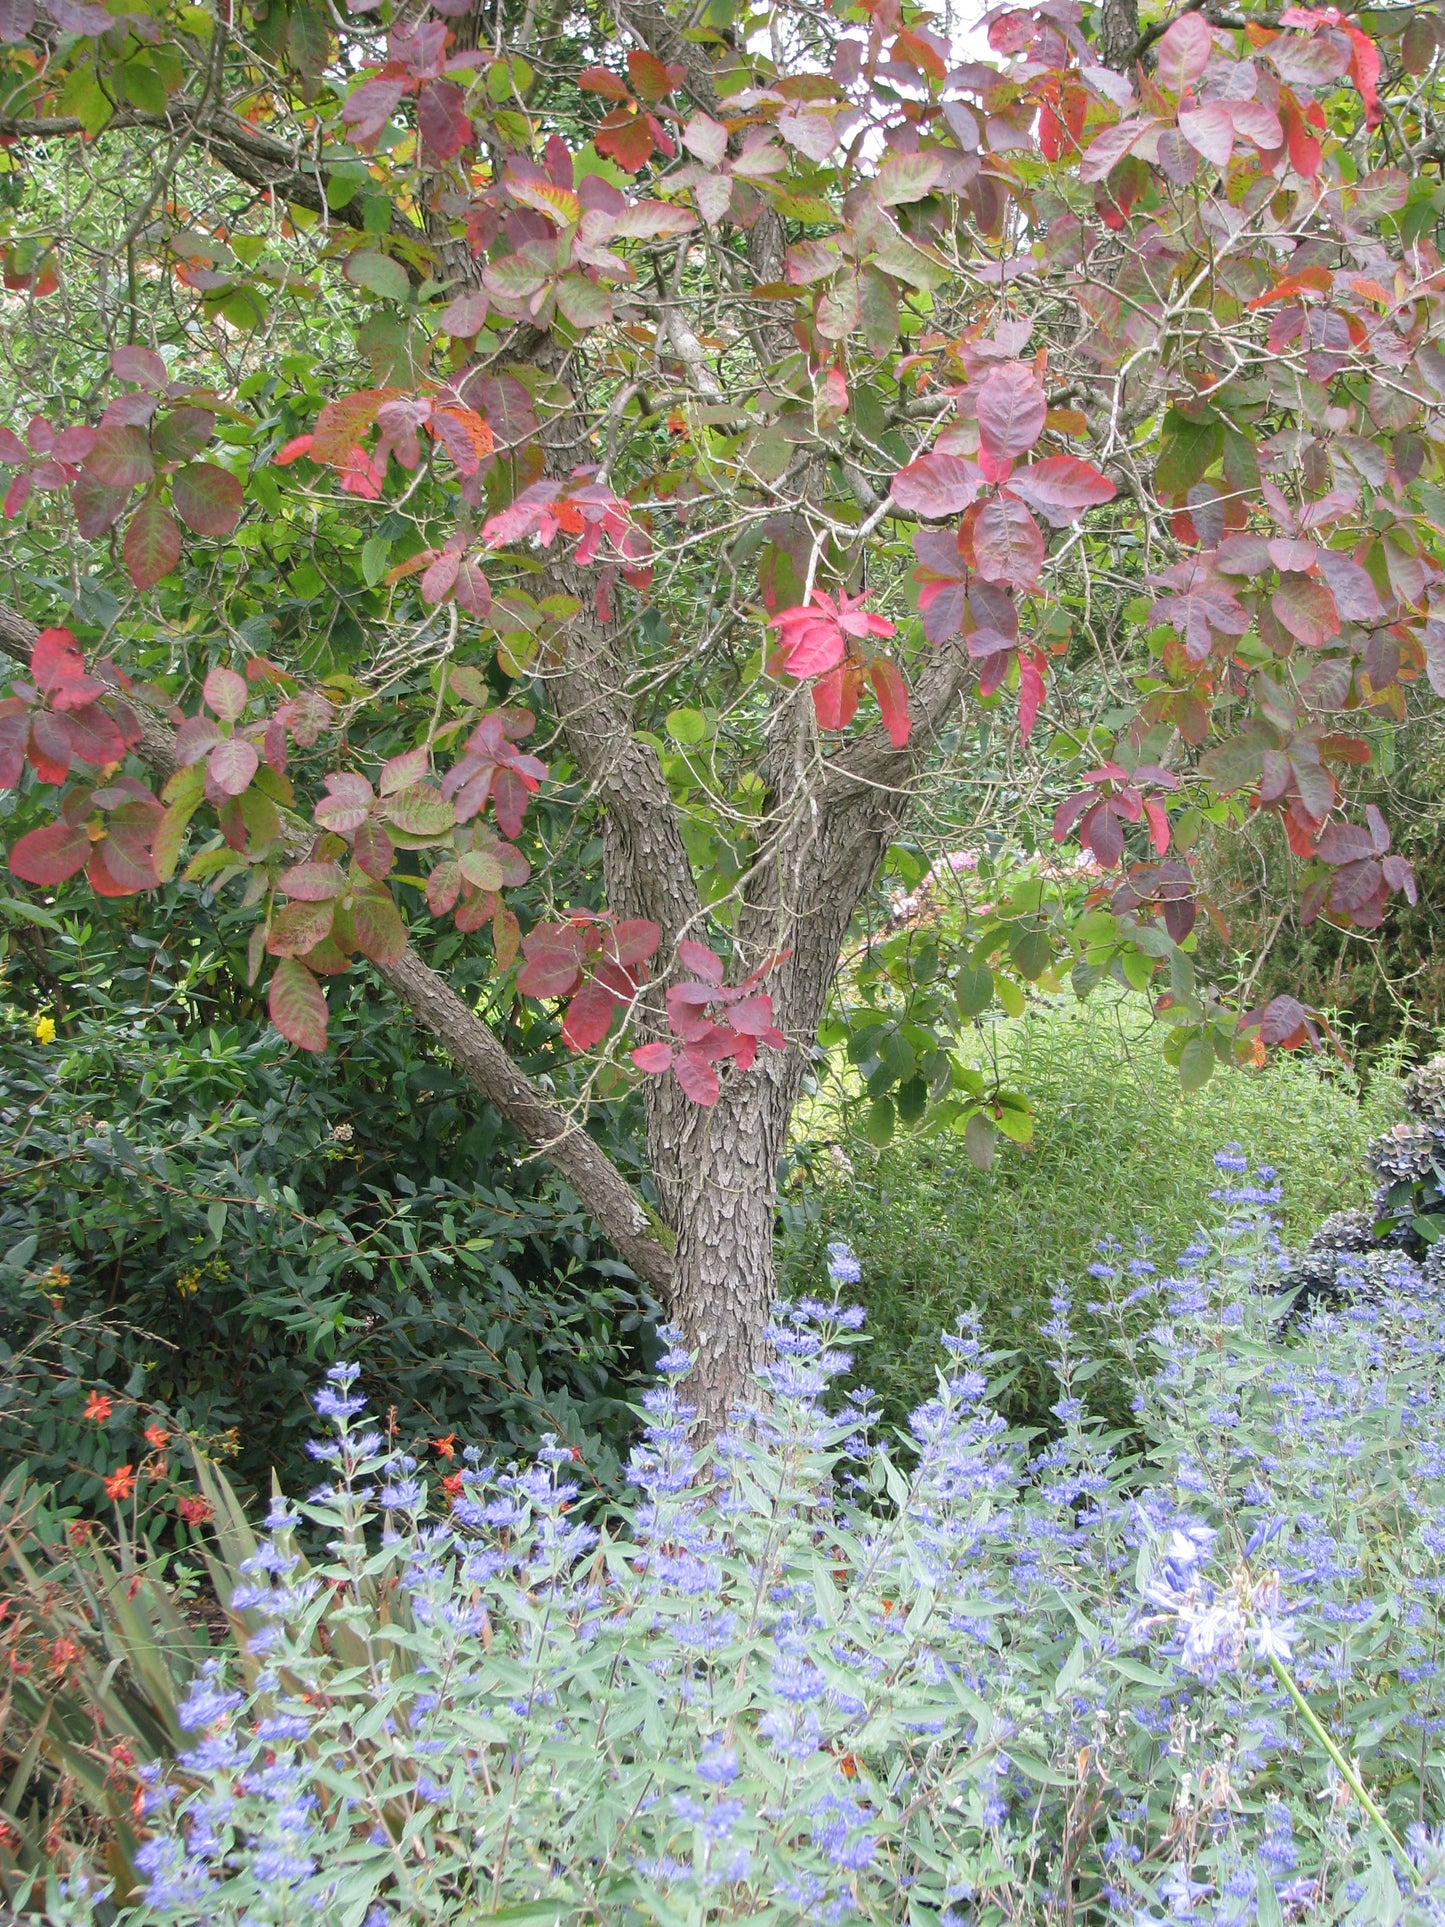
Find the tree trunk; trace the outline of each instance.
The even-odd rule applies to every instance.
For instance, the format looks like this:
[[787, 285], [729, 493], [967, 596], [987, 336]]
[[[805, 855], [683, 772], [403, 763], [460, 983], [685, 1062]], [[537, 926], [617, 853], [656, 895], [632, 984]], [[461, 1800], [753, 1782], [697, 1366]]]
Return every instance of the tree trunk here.
[[1131, 55], [1140, 35], [1137, 0], [1103, 0], [1099, 46], [1106, 66], [1120, 72], [1126, 71], [1131, 63]]
[[774, 1293], [773, 1245], [777, 1165], [785, 1145], [798, 1082], [797, 1052], [781, 1057], [771, 1052], [747, 1074], [726, 1071], [718, 1103], [707, 1111], [692, 1106], [679, 1142], [655, 1127], [649, 1134], [650, 1161], [678, 1237], [669, 1306], [697, 1360], [686, 1390], [705, 1432], [722, 1425], [761, 1361], [766, 1320]]

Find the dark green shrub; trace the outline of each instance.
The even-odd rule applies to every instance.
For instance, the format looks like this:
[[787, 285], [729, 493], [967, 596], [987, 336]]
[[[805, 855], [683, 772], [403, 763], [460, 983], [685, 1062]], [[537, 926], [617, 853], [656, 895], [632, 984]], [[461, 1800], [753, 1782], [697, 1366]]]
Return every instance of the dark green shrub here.
[[[575, 1199], [535, 1161], [521, 1162], [499, 1123], [418, 1041], [390, 1004], [362, 982], [333, 1000], [334, 1047], [321, 1059], [291, 1051], [226, 978], [220, 943], [176, 942], [158, 915], [137, 921], [88, 904], [83, 915], [26, 920], [26, 945], [12, 954], [0, 1055], [0, 1467], [23, 1462], [66, 1503], [95, 1504], [102, 1473], [146, 1459], [141, 1431], [151, 1414], [208, 1439], [244, 1488], [268, 1490], [273, 1466], [302, 1479], [306, 1387], [336, 1356], [356, 1357], [373, 1401], [403, 1439], [462, 1437], [514, 1452], [551, 1430], [584, 1447], [590, 1474], [609, 1486], [632, 1423], [628, 1402], [650, 1349], [656, 1309], [623, 1266], [597, 1251]], [[98, 1389], [114, 1400], [109, 1417], [86, 1420], [86, 1397]]]

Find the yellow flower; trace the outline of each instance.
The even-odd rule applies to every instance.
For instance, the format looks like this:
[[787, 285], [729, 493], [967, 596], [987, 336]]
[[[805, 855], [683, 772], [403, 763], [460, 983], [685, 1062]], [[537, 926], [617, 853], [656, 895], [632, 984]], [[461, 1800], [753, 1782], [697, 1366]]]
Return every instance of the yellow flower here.
[[54, 1041], [57, 1033], [55, 1021], [49, 1015], [40, 1015], [33, 1020], [32, 1028], [33, 1034], [37, 1041], [44, 1045]]

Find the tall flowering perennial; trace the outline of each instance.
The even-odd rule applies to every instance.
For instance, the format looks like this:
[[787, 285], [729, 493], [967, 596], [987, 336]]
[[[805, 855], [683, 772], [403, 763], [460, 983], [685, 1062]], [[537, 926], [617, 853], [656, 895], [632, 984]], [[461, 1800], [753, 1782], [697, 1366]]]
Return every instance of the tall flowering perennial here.
[[[671, 1336], [629, 1468], [637, 1496], [618, 1522], [587, 1519], [568, 1449], [550, 1444], [534, 1466], [487, 1464], [470, 1448], [426, 1466], [391, 1450], [342, 1366], [318, 1393], [320, 1483], [301, 1501], [276, 1500], [230, 1603], [247, 1630], [239, 1651], [199, 1676], [181, 1711], [187, 1739], [175, 1762], [141, 1768], [144, 1830], [118, 1917], [130, 1927], [445, 1922], [690, 1922], [1167, 1923], [1439, 1921], [1445, 1913], [1440, 1605], [1445, 1585], [1445, 1337], [1423, 1273], [1402, 1256], [1390, 1292], [1366, 1303], [1282, 1322], [1274, 1178], [1221, 1154], [1220, 1225], [1169, 1268], [1115, 1236], [1088, 1267], [1089, 1310], [1114, 1317], [1123, 1370], [1136, 1382], [1136, 1432], [1108, 1433], [1087, 1406], [1098, 1362], [1079, 1353], [1073, 1291], [1060, 1285], [1042, 1334], [1060, 1390], [1047, 1438], [1014, 1432], [989, 1403], [990, 1358], [971, 1319], [945, 1338], [936, 1392], [892, 1445], [874, 1437], [867, 1392], [847, 1394], [862, 1314], [823, 1298], [776, 1306], [758, 1397], [704, 1450], [692, 1442], [687, 1354]], [[44, 1902], [55, 1923], [107, 1920], [100, 1869], [71, 1867]], [[855, 1260], [840, 1248], [829, 1268], [845, 1289]]]

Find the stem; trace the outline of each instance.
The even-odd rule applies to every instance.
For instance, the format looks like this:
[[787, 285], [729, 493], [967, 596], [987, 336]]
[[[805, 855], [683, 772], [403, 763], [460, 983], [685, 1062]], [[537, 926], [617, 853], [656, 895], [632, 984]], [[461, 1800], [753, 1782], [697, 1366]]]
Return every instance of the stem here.
[[1404, 1847], [1346, 1759], [1302, 1694], [1290, 1673], [1277, 1656], [1270, 1654], [1269, 1659], [1273, 1672], [1361, 1805], [1392, 1846], [1402, 1866], [1413, 1875], [1414, 1870]]

